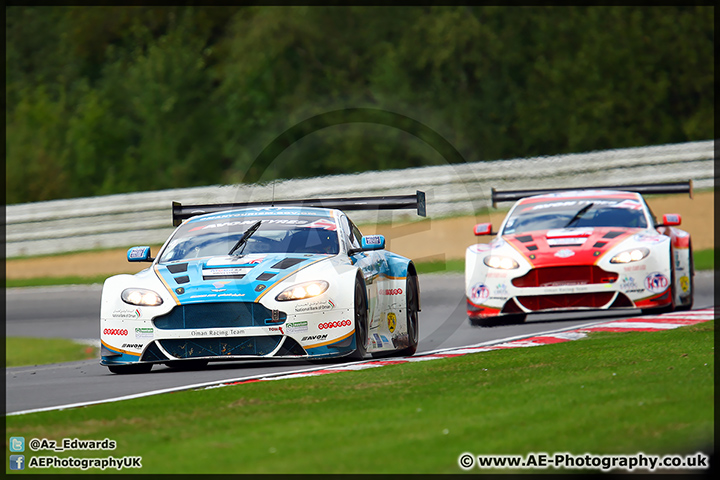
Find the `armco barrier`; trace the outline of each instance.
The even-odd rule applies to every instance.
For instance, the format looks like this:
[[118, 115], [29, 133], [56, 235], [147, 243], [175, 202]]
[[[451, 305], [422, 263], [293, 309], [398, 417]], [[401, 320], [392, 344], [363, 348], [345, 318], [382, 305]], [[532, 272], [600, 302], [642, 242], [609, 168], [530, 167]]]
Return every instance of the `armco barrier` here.
[[[692, 180], [695, 188], [710, 188], [714, 186], [714, 140], [698, 142], [602, 151], [588, 153], [434, 166], [280, 181], [259, 185], [211, 186], [11, 205], [6, 208], [6, 254], [8, 258], [26, 255], [39, 255], [100, 248], [124, 247], [137, 244], [161, 244], [172, 231], [171, 201], [187, 204], [220, 203], [326, 197], [406, 194], [421, 190], [427, 193], [429, 217], [472, 214], [490, 206], [490, 191], [508, 189], [666, 182]], [[360, 223], [418, 218], [407, 212], [386, 212], [352, 212], [353, 221]]]

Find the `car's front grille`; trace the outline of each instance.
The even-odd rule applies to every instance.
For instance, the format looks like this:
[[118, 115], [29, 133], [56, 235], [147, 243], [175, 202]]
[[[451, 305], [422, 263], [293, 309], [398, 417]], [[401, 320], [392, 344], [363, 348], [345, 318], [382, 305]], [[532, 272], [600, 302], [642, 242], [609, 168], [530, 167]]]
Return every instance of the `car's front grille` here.
[[220, 357], [237, 356], [262, 356], [267, 355], [274, 351], [282, 340], [283, 335], [274, 335], [270, 336], [228, 337], [185, 339], [164, 339], [158, 341], [164, 350], [176, 358]]
[[159, 329], [186, 329], [209, 328], [246, 327], [258, 326], [279, 325], [286, 321], [287, 316], [285, 312], [273, 311], [258, 303], [248, 302], [223, 302], [219, 303], [210, 303], [183, 305], [176, 306], [170, 313], [154, 318], [154, 326]]
[[512, 280], [512, 284], [517, 287], [543, 287], [563, 285], [576, 285], [593, 284], [612, 283], [617, 280], [619, 274], [612, 272], [608, 272], [595, 265], [587, 265], [585, 266], [569, 266], [547, 267], [537, 268], [532, 270], [523, 276]]
[[591, 308], [600, 308], [606, 306], [613, 298], [616, 292], [597, 292], [595, 293], [581, 293], [550, 295], [545, 295], [523, 296], [516, 297], [516, 301], [528, 310], [535, 311], [558, 309]]

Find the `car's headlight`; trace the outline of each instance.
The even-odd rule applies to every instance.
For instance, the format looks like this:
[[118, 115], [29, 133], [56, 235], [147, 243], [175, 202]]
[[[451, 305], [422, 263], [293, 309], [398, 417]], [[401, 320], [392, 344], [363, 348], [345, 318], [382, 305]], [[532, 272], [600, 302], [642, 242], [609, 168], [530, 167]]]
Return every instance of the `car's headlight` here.
[[515, 269], [519, 267], [519, 264], [513, 259], [509, 257], [500, 256], [494, 255], [489, 255], [484, 258], [483, 261], [486, 265], [492, 268], [509, 270], [510, 269]]
[[329, 283], [325, 281], [319, 280], [317, 281], [307, 282], [291, 286], [282, 291], [276, 298], [277, 301], [281, 301], [298, 300], [317, 296], [325, 292], [329, 288]]
[[162, 304], [163, 302], [162, 298], [155, 292], [151, 290], [139, 288], [130, 288], [123, 290], [121, 297], [123, 301], [129, 304], [141, 306], [157, 306]]
[[636, 249], [627, 250], [620, 253], [614, 256], [610, 261], [610, 263], [626, 263], [635, 262], [641, 260], [646, 257], [649, 253], [649, 249], [645, 248], [634, 248]]

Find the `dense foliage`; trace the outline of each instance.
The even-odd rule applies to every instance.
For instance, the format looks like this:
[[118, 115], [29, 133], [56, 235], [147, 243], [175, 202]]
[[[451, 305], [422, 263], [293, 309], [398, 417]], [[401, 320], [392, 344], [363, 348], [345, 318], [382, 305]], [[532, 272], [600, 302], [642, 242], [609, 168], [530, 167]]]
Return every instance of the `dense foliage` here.
[[[94, 195], [427, 165], [450, 161], [422, 136], [422, 127], [436, 132], [470, 162], [711, 139], [714, 134], [714, 7], [172, 7], [119, 6], [95, 7], [6, 7], [6, 121], [7, 203]], [[357, 116], [357, 110], [391, 112], [408, 121], [390, 125], [370, 116]], [[259, 163], [255, 160], [275, 141], [275, 153]], [[307, 119], [330, 112], [333, 118], [313, 123]]]

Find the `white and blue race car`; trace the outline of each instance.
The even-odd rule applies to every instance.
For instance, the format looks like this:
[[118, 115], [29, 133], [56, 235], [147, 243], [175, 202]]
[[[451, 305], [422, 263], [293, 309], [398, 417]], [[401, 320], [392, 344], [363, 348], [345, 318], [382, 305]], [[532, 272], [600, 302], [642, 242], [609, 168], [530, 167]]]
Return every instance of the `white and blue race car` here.
[[129, 248], [127, 256], [130, 262], [152, 262], [151, 266], [134, 275], [121, 274], [108, 278], [103, 285], [101, 309], [101, 363], [114, 373], [147, 373], [155, 363], [181, 369], [202, 368], [210, 361], [270, 358], [316, 359], [338, 357], [361, 359], [369, 355], [413, 355], [418, 345], [419, 282], [413, 261], [385, 250], [385, 238], [381, 235], [364, 236], [342, 210], [416, 208], [419, 214], [425, 216], [425, 194], [419, 191], [415, 195], [340, 199], [305, 200], [265, 203], [210, 205], [173, 205], [173, 222], [178, 226], [153, 259], [148, 246]]

